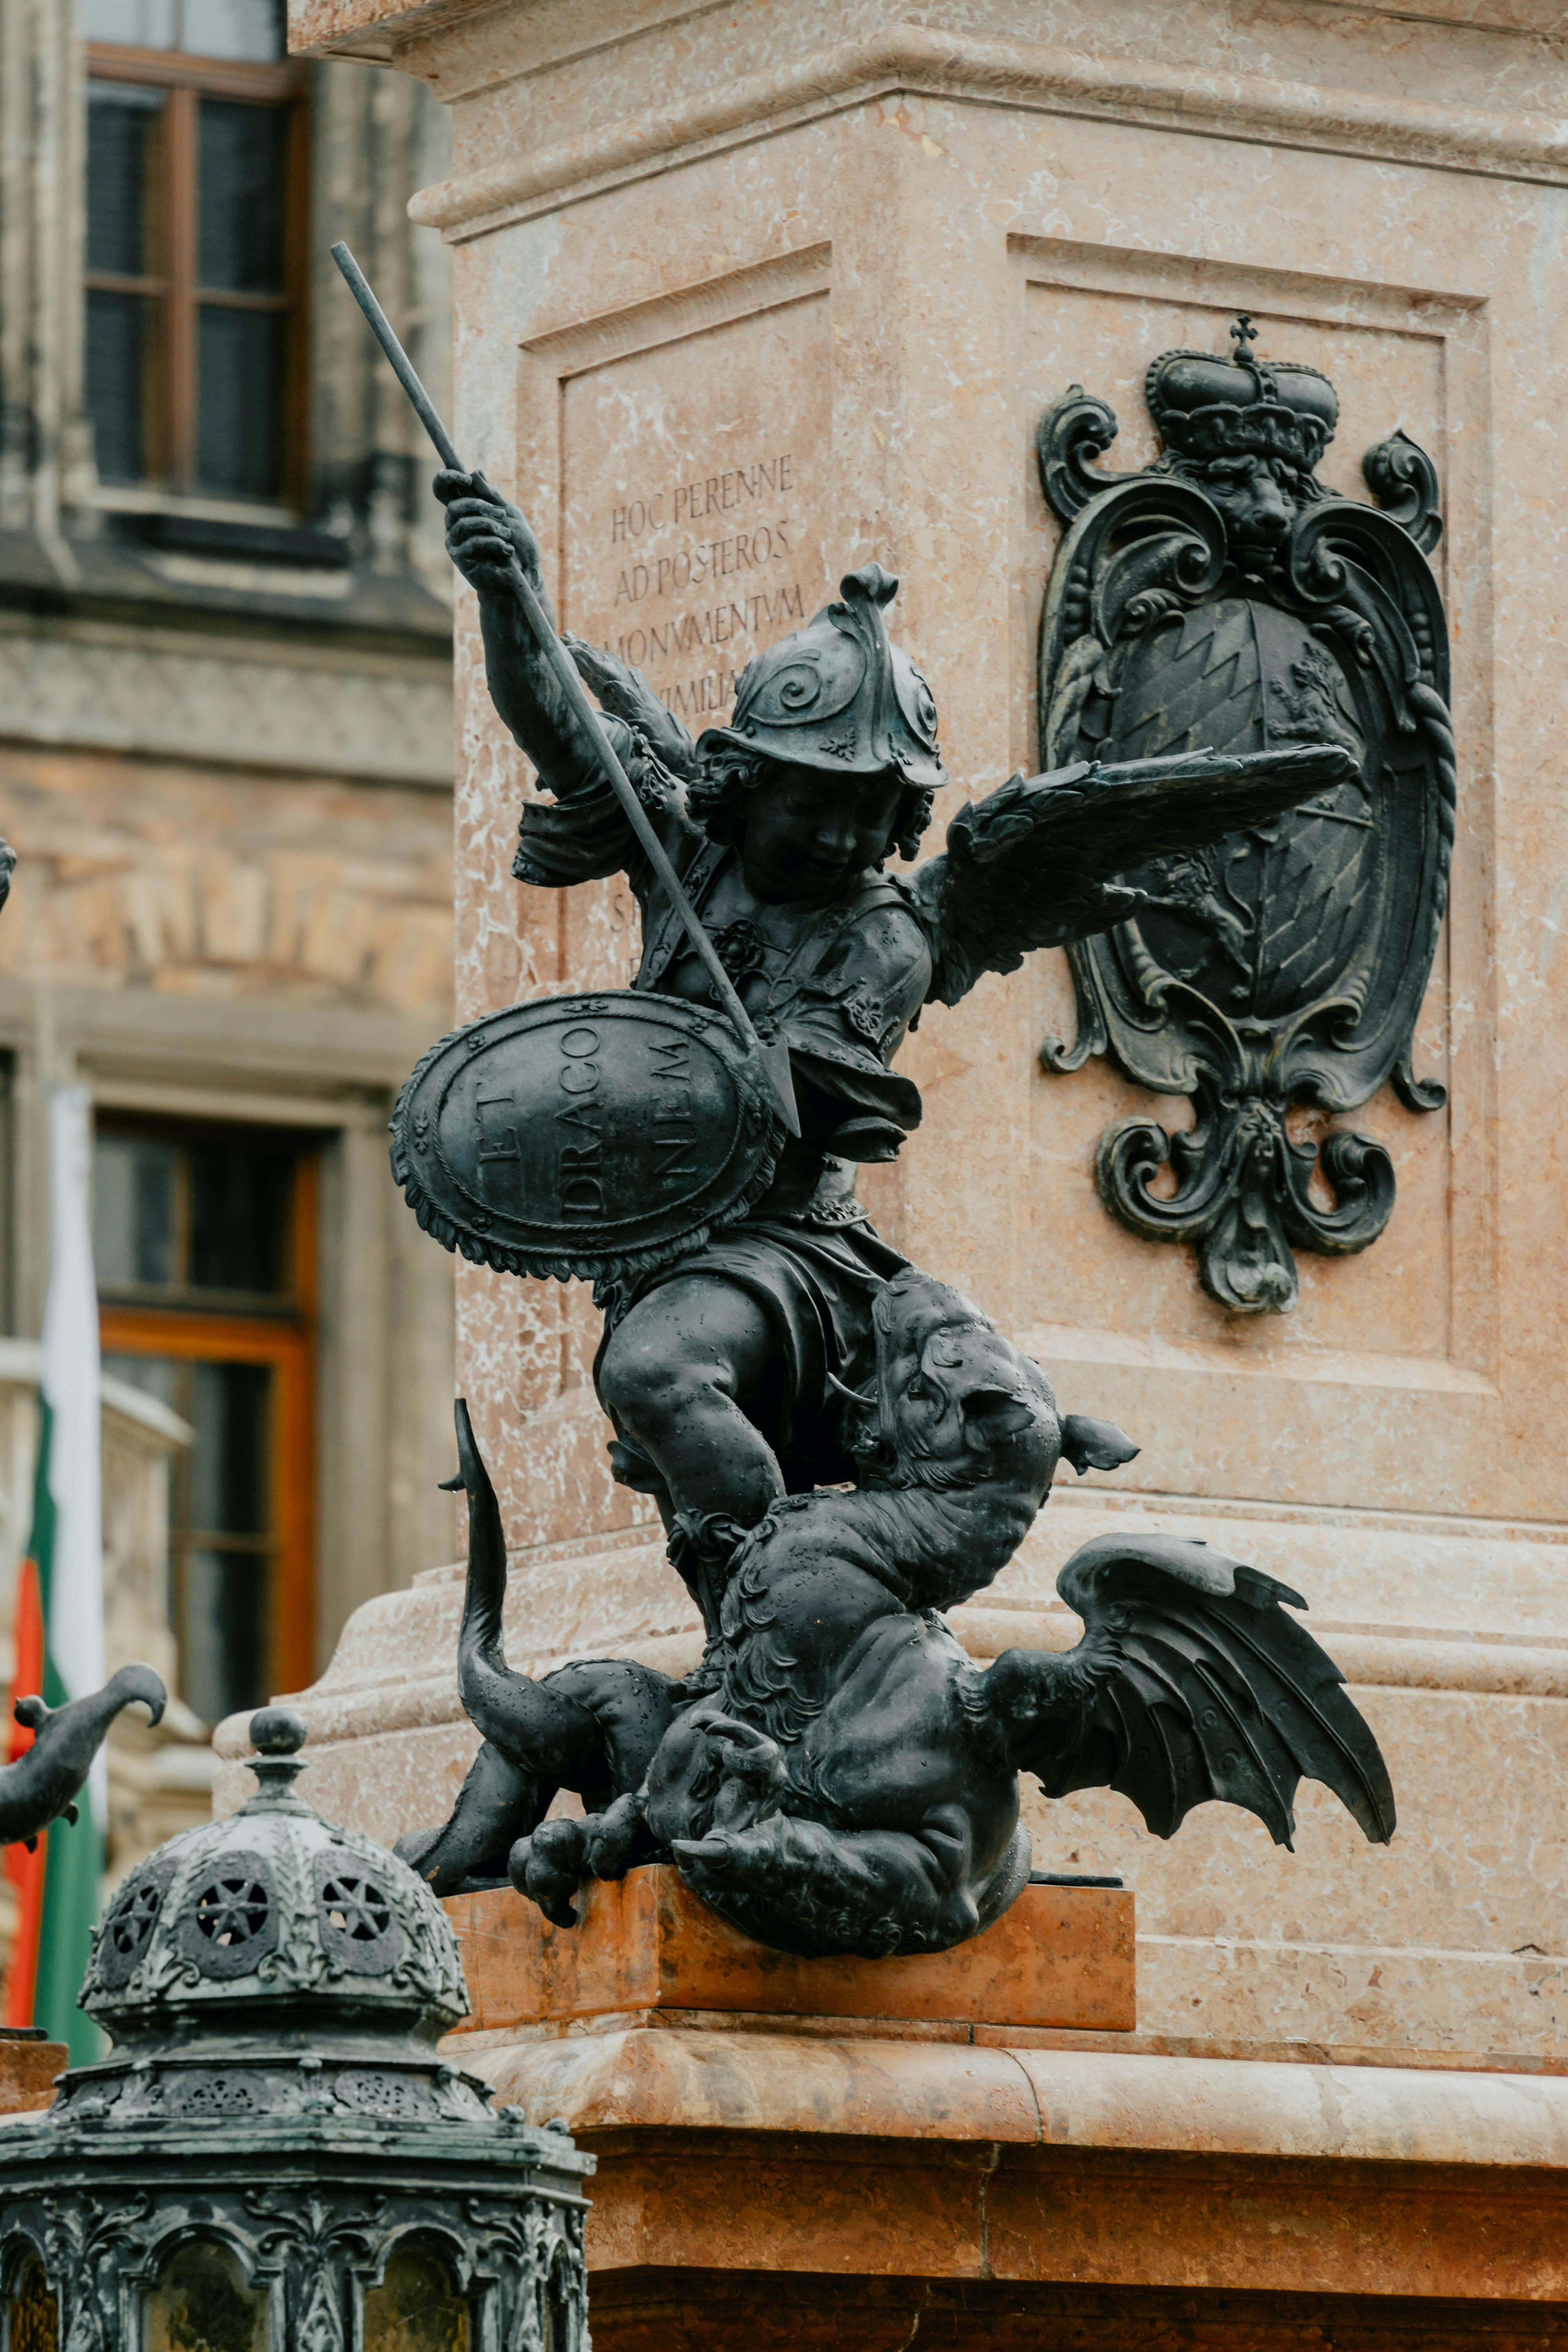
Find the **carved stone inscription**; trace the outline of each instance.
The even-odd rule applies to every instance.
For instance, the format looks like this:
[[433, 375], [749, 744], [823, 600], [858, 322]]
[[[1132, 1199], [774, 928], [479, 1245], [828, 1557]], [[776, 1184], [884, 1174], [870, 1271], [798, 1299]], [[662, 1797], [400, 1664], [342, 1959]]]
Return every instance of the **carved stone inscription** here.
[[817, 532], [827, 485], [829, 362], [826, 297], [815, 295], [575, 374], [563, 384], [564, 600], [567, 625], [638, 667], [695, 734], [728, 717], [738, 676], [753, 655], [806, 619], [833, 592]]
[[[711, 720], [733, 698], [735, 676], [730, 649], [742, 642], [749, 649], [806, 616], [800, 583], [790, 579], [792, 518], [788, 510], [795, 470], [795, 454], [787, 449], [702, 479], [679, 483], [617, 505], [611, 514], [611, 541], [623, 543], [613, 601], [615, 620], [621, 624], [611, 648], [638, 668], [650, 663], [706, 664], [678, 678], [668, 695], [672, 708], [694, 729]], [[665, 533], [667, 513], [674, 519], [675, 542], [668, 552], [641, 554], [640, 547]], [[710, 519], [722, 536], [700, 537]], [[726, 509], [741, 509], [728, 517], [736, 526], [725, 531]], [[743, 520], [760, 509], [772, 519]]]

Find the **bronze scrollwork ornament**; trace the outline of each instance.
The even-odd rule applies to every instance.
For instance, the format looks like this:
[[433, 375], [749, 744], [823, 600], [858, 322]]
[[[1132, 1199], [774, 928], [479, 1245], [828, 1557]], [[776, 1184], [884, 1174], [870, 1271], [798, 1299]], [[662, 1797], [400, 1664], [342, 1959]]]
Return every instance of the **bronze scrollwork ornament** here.
[[1365, 1104], [1387, 1082], [1410, 1110], [1439, 1109], [1446, 1089], [1413, 1073], [1413, 1039], [1446, 905], [1457, 793], [1446, 623], [1428, 555], [1442, 530], [1433, 462], [1400, 431], [1367, 453], [1362, 468], [1376, 507], [1333, 495], [1315, 474], [1339, 418], [1334, 386], [1312, 367], [1259, 358], [1245, 315], [1233, 357], [1170, 351], [1153, 362], [1144, 389], [1163, 452], [1145, 471], [1116, 476], [1097, 467], [1119, 429], [1111, 409], [1076, 384], [1044, 414], [1037, 443], [1045, 497], [1067, 528], [1049, 583], [1040, 647], [1041, 764], [1175, 755], [1200, 745], [1233, 754], [1331, 742], [1355, 753], [1359, 775], [1222, 843], [1158, 859], [1127, 877], [1149, 899], [1113, 929], [1069, 944], [1079, 1019], [1076, 1040], [1041, 1047], [1046, 1069], [1067, 1074], [1100, 1054], [1141, 1087], [1192, 1098], [1194, 1125], [1171, 1134], [1150, 1118], [1123, 1118], [1100, 1138], [1096, 1175], [1105, 1206], [1135, 1234], [1195, 1244], [1204, 1288], [1233, 1313], [1289, 1310], [1300, 1294], [1293, 1250], [1348, 1255], [1378, 1239], [1394, 1206], [1394, 1163], [1383, 1143], [1338, 1127], [1316, 1143], [1291, 1130], [1295, 1105], [1342, 1115]]

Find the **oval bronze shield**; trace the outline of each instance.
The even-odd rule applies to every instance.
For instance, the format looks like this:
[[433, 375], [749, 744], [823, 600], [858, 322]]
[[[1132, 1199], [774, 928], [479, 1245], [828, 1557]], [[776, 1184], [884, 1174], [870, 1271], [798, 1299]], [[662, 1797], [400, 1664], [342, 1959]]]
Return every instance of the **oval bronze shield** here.
[[647, 1273], [699, 1245], [712, 1227], [745, 1214], [770, 1184], [784, 1133], [759, 1076], [723, 1015], [676, 998], [625, 992], [550, 998], [493, 1013], [445, 1038], [421, 1059], [401, 1093], [391, 1124], [393, 1172], [424, 1229], [472, 1262], [511, 1274], [598, 1280]]

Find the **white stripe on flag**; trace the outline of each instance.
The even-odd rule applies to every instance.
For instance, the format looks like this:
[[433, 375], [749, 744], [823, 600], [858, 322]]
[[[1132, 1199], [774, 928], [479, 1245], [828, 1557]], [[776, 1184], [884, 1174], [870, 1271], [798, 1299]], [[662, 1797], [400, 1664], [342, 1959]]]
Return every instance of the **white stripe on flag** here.
[[[40, 1385], [53, 1418], [48, 1484], [58, 1514], [47, 1639], [53, 1663], [70, 1697], [99, 1688], [106, 1678], [100, 1489], [100, 1356], [90, 1224], [92, 1101], [88, 1087], [72, 1086], [52, 1089], [49, 1107], [51, 1234], [49, 1278], [41, 1347]], [[107, 1819], [107, 1767], [100, 1748], [89, 1784], [94, 1811], [101, 1825]]]

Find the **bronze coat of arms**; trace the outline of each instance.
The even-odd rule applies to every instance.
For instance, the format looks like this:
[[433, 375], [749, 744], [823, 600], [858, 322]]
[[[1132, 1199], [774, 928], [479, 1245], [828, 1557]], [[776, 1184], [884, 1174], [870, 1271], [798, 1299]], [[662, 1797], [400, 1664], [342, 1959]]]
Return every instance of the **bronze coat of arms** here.
[[1130, 920], [1068, 948], [1079, 1008], [1077, 1040], [1041, 1048], [1047, 1070], [1068, 1073], [1100, 1053], [1140, 1086], [1193, 1099], [1194, 1126], [1171, 1134], [1145, 1117], [1121, 1120], [1100, 1138], [1096, 1177], [1107, 1208], [1140, 1236], [1194, 1243], [1204, 1287], [1233, 1312], [1289, 1310], [1299, 1296], [1293, 1250], [1354, 1254], [1379, 1237], [1394, 1207], [1394, 1169], [1382, 1143], [1336, 1127], [1317, 1143], [1291, 1130], [1292, 1105], [1349, 1113], [1389, 1082], [1411, 1109], [1439, 1108], [1445, 1089], [1414, 1075], [1411, 1045], [1445, 908], [1457, 793], [1445, 617], [1426, 553], [1441, 532], [1432, 461], [1401, 432], [1367, 453], [1363, 468], [1376, 508], [1333, 495], [1314, 471], [1339, 418], [1333, 385], [1310, 366], [1262, 360], [1244, 316], [1234, 357], [1171, 351], [1149, 368], [1144, 394], [1163, 448], [1148, 470], [1119, 477], [1095, 465], [1118, 432], [1111, 409], [1074, 385], [1041, 419], [1037, 449], [1046, 498], [1067, 527], [1046, 599], [1040, 656], [1041, 764], [1089, 757], [1121, 761], [1206, 747], [1229, 753], [1332, 742], [1355, 753], [1359, 777], [1214, 846], [1160, 859], [1124, 877], [1148, 895]]

